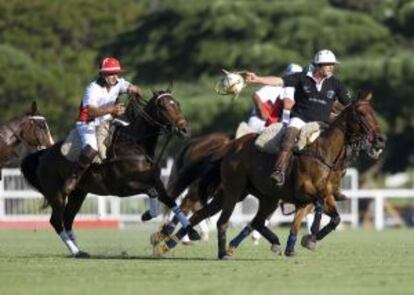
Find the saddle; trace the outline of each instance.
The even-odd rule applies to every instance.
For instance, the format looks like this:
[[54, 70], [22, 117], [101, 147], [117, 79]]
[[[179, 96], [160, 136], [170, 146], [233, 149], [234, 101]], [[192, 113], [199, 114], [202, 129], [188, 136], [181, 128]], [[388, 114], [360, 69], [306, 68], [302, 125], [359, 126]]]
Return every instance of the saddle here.
[[[283, 123], [274, 123], [266, 128], [258, 137], [255, 142], [255, 145], [259, 151], [274, 155], [279, 151], [280, 147], [286, 128], [283, 128]], [[328, 128], [328, 124], [321, 122], [309, 122], [302, 128], [297, 139], [294, 150], [299, 151], [303, 149], [308, 145], [314, 142], [324, 130]]]
[[[93, 161], [93, 163], [101, 164], [107, 157], [107, 150], [110, 145], [112, 141], [113, 132], [116, 127], [112, 125], [108, 123], [96, 127], [96, 133], [98, 149], [98, 155]], [[77, 128], [73, 128], [68, 135], [62, 145], [60, 150], [62, 155], [69, 161], [74, 162], [78, 160], [81, 150], [81, 141], [80, 136], [76, 129]]]
[[236, 132], [235, 137], [236, 139], [241, 137], [247, 134], [254, 133], [258, 133], [255, 130], [250, 127], [247, 123], [243, 121], [239, 124], [237, 129]]

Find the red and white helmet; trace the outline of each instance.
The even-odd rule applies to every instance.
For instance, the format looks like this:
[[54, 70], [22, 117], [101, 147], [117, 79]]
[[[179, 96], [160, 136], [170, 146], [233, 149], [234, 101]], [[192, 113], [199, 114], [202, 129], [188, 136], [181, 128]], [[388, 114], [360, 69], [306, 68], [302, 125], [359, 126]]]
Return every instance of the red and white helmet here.
[[125, 70], [123, 70], [119, 61], [119, 60], [113, 57], [107, 57], [103, 59], [101, 63], [99, 72], [101, 73], [108, 74], [120, 74], [125, 72]]

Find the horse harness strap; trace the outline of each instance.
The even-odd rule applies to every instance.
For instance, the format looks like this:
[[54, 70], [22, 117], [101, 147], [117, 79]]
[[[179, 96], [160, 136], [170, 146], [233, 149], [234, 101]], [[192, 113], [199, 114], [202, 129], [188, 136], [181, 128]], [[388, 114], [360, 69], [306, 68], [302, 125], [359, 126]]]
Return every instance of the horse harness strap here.
[[327, 160], [320, 155], [306, 150], [300, 152], [296, 152], [297, 155], [302, 156], [308, 157], [315, 160], [320, 163], [325, 167], [326, 167], [331, 171], [336, 171], [345, 169], [345, 164], [347, 157], [346, 147], [344, 147], [333, 162]]

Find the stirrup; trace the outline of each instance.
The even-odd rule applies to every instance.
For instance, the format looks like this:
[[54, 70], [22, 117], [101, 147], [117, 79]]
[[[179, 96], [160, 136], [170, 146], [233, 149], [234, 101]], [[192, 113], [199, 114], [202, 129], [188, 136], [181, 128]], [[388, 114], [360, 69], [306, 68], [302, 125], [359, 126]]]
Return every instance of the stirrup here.
[[285, 173], [283, 171], [279, 170], [276, 170], [271, 174], [270, 178], [275, 182], [276, 186], [283, 186], [285, 181]]

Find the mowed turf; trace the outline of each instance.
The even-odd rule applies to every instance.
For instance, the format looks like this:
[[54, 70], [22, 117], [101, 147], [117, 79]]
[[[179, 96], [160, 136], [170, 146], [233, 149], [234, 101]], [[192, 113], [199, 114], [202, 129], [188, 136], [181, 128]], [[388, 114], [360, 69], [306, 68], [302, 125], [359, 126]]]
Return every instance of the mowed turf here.
[[[148, 243], [150, 230], [137, 228], [125, 230], [78, 230], [78, 238], [83, 249], [91, 254], [93, 258], [80, 260], [68, 258], [66, 249], [54, 232], [46, 230], [38, 231], [0, 231], [0, 294], [135, 294], [337, 294], [414, 294], [414, 229], [394, 229], [381, 232], [354, 230], [335, 232], [324, 241], [316, 252], [311, 252], [299, 246], [297, 256], [293, 258], [275, 255], [269, 251], [269, 246], [263, 239], [259, 246], [254, 246], [249, 238], [242, 246], [231, 261], [216, 261], [216, 238], [212, 237], [208, 243], [202, 243], [192, 246], [178, 246], [175, 251], [161, 259], [152, 258], [152, 249]], [[287, 230], [278, 228], [277, 231], [283, 244], [286, 242]], [[237, 231], [231, 230], [229, 236], [234, 236]]]

